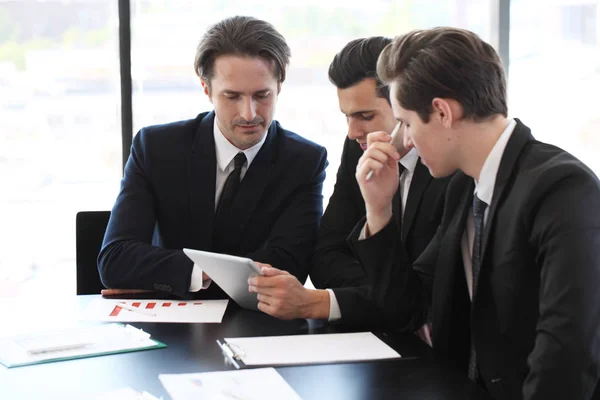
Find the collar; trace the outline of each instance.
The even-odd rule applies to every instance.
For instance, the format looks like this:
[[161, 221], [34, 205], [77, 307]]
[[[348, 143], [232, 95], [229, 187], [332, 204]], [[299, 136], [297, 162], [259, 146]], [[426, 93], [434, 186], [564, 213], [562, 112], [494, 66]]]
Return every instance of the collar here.
[[264, 135], [261, 141], [255, 145], [245, 150], [240, 150], [227, 140], [227, 139], [219, 129], [216, 116], [215, 117], [213, 126], [213, 130], [217, 163], [221, 171], [225, 171], [232, 161], [235, 156], [241, 151], [246, 155], [247, 161], [246, 167], [248, 168], [266, 140], [268, 133]]
[[511, 119], [485, 160], [479, 177], [479, 181], [475, 181], [475, 193], [479, 199], [486, 203], [488, 206], [491, 205], [495, 183], [503, 153], [516, 125], [516, 121]]
[[407, 170], [412, 174], [414, 173], [419, 156], [417, 150], [413, 148], [404, 156], [399, 161], [404, 167]]

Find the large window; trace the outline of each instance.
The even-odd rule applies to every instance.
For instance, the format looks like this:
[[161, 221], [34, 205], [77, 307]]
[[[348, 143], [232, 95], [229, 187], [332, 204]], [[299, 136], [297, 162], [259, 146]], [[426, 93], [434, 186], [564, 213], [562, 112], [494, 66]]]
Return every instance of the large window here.
[[121, 174], [121, 136], [118, 112], [119, 98], [118, 18], [116, 1], [0, 1], [0, 297], [75, 294], [75, 214], [81, 210], [109, 209], [115, 199]]
[[509, 93], [509, 111], [512, 116], [520, 118], [530, 127], [536, 139], [559, 146], [577, 156], [598, 174], [600, 170], [600, 159], [598, 155], [600, 148], [600, 116], [597, 95], [600, 91], [600, 0], [556, 0], [552, 1], [512, 0], [511, 6]]
[[290, 70], [281, 93], [275, 117], [287, 128], [326, 147], [330, 164], [324, 189], [324, 200], [326, 204], [332, 192], [346, 130], [346, 122], [339, 110], [335, 87], [328, 81], [327, 70], [334, 55], [349, 41], [356, 38], [377, 35], [394, 36], [411, 29], [448, 25], [463, 27], [473, 30], [489, 41], [492, 15], [491, 2], [475, 0], [433, 1], [371, 1], [367, 7], [364, 1], [348, 0], [300, 0], [291, 2], [262, 0], [224, 0], [216, 2], [164, 1], [133, 1], [132, 18], [132, 72], [134, 83], [134, 132], [147, 125], [192, 118], [211, 107], [194, 72], [193, 63], [197, 43], [208, 26], [226, 17], [236, 15], [249, 15], [269, 21], [285, 36], [292, 51]]
[[[117, 1], [85, 0], [0, 0], [0, 297], [75, 293], [75, 215], [78, 210], [110, 210], [116, 197], [122, 172]], [[345, 119], [339, 111], [335, 88], [328, 82], [327, 69], [332, 58], [350, 39], [374, 35], [395, 36], [411, 29], [446, 25], [468, 28], [490, 42], [499, 36], [498, 5], [507, 1], [479, 0], [373, 0], [367, 4], [362, 0], [300, 0], [292, 2], [261, 0], [190, 1], [186, 0], [131, 0], [133, 103], [133, 134], [143, 126], [195, 117], [199, 113], [211, 109], [192, 67], [196, 44], [208, 26], [227, 16], [250, 15], [270, 21], [286, 38], [292, 50], [291, 66], [275, 115], [283, 126], [327, 147], [330, 165], [324, 191], [325, 205], [332, 191], [346, 129]], [[600, 91], [600, 0], [510, 0], [509, 108], [511, 116], [522, 118], [538, 139], [564, 147], [599, 173], [600, 119], [595, 94]]]

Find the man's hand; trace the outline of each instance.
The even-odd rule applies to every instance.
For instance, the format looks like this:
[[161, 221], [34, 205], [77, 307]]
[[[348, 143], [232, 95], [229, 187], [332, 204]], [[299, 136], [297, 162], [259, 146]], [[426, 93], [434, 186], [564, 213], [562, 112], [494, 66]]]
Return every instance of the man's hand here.
[[[385, 227], [392, 217], [392, 199], [397, 190], [399, 177], [398, 161], [400, 160], [400, 155], [394, 146], [390, 144], [391, 137], [385, 132], [379, 131], [368, 134], [367, 139], [368, 148], [359, 160], [356, 171], [356, 178], [360, 188], [362, 196], [365, 202], [368, 231], [369, 235], [373, 235]], [[374, 172], [368, 181], [366, 177], [370, 170]]]
[[328, 319], [329, 315], [329, 293], [325, 290], [311, 290], [306, 288], [299, 282], [297, 278], [288, 272], [274, 268], [266, 264], [257, 263], [261, 268], [264, 276], [256, 276], [248, 279], [249, 292], [256, 292], [258, 300], [258, 309], [268, 314], [281, 319], [312, 318]]
[[102, 290], [101, 291], [101, 295], [106, 297], [111, 296], [129, 295], [145, 293], [150, 293], [154, 292], [150, 290], [134, 289], [104, 289]]

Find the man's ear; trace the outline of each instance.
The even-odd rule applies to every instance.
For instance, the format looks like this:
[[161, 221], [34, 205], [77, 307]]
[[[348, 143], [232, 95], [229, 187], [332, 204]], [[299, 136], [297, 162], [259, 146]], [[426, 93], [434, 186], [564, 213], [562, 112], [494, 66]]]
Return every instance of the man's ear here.
[[208, 97], [211, 102], [212, 102], [211, 98], [210, 89], [209, 85], [205, 80], [201, 79], [201, 84], [204, 92]]
[[449, 128], [453, 125], [451, 124], [456, 121], [462, 117], [462, 109], [459, 103], [452, 99], [434, 98], [432, 101], [433, 116], [441, 122], [444, 127]]

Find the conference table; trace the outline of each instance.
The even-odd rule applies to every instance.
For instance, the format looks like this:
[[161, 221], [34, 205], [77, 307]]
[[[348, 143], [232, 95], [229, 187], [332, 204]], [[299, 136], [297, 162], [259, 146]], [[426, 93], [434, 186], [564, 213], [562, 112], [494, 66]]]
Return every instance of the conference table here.
[[[171, 399], [158, 378], [158, 374], [172, 374], [235, 370], [215, 341], [227, 337], [239, 337], [352, 332], [369, 330], [361, 327], [350, 327], [318, 320], [300, 320], [282, 321], [259, 312], [243, 310], [230, 300], [222, 322], [218, 324], [155, 323], [132, 323], [168, 346], [167, 348], [64, 361], [9, 369], [0, 364], [0, 399], [93, 399], [99, 395], [125, 387], [148, 392], [157, 397]], [[401, 354], [401, 359], [379, 361], [279, 367], [275, 369], [303, 399], [488, 399], [486, 392], [468, 380], [467, 375], [442, 360], [436, 359], [431, 349], [413, 334], [395, 334], [372, 330], [375, 334]], [[63, 297], [38, 301], [3, 301], [0, 308], [3, 323], [0, 332], [5, 334], [11, 328], [28, 326], [38, 328], [63, 326], [76, 323], [79, 314], [90, 300], [100, 296]]]

